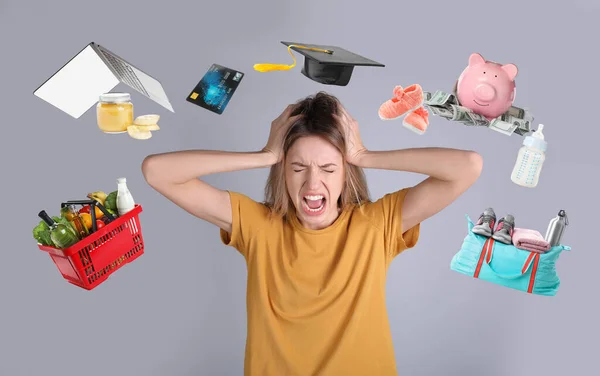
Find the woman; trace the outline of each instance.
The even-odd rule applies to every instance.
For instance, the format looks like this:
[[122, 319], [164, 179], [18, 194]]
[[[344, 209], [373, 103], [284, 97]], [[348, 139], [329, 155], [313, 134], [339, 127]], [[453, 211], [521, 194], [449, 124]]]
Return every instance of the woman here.
[[[148, 156], [141, 167], [146, 180], [152, 187], [186, 211], [219, 227], [222, 243], [234, 247], [245, 257], [248, 271], [247, 288], [248, 326], [244, 375], [255, 376], [371, 375], [384, 376], [397, 375], [392, 341], [385, 304], [386, 272], [394, 256], [417, 243], [421, 222], [449, 205], [475, 182], [482, 169], [482, 158], [473, 151], [432, 148], [380, 151], [368, 151], [361, 142], [357, 122], [351, 118], [335, 97], [321, 92], [290, 106], [273, 122], [266, 147], [260, 152], [240, 153], [217, 151], [185, 151]], [[196, 178], [203, 175], [272, 166], [266, 189], [266, 203], [259, 203], [242, 194], [215, 188]], [[418, 185], [388, 194], [374, 202], [370, 202], [362, 167], [420, 173], [430, 176]]]

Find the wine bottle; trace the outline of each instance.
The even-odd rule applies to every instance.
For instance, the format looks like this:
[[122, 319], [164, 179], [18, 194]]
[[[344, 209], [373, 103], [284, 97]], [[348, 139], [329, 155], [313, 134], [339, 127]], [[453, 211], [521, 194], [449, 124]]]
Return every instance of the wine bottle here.
[[64, 224], [55, 222], [43, 209], [38, 215], [40, 218], [46, 222], [50, 228], [50, 235], [51, 239], [56, 246], [61, 249], [67, 248], [78, 242], [79, 238], [75, 232], [70, 228]]

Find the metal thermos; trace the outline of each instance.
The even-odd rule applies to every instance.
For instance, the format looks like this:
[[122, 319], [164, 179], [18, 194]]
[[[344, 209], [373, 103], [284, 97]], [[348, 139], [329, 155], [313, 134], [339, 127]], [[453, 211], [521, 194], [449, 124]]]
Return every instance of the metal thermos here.
[[552, 247], [560, 245], [561, 240], [565, 230], [568, 225], [568, 219], [565, 210], [560, 210], [557, 216], [550, 221], [545, 237], [545, 239], [550, 245]]

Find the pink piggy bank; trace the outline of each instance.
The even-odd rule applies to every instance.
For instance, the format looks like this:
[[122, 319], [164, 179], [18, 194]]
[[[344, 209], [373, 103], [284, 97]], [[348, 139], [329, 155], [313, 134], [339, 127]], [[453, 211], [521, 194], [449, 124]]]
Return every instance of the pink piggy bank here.
[[491, 120], [503, 114], [511, 107], [516, 95], [516, 91], [515, 78], [518, 72], [516, 65], [512, 64], [506, 64], [502, 65], [491, 61], [486, 61], [479, 53], [473, 53], [469, 58], [468, 65], [461, 74], [457, 82], [456, 91], [457, 97], [461, 105]]

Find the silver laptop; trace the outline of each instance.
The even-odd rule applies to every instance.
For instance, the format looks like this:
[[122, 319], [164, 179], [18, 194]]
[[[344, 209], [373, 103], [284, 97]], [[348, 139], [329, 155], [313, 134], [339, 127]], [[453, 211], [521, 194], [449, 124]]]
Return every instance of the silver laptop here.
[[160, 82], [102, 46], [92, 42], [71, 59], [59, 70], [34, 91], [34, 95], [63, 111], [76, 119], [81, 116], [97, 103], [101, 94], [108, 93], [121, 82], [156, 102], [170, 111], [175, 112]]

